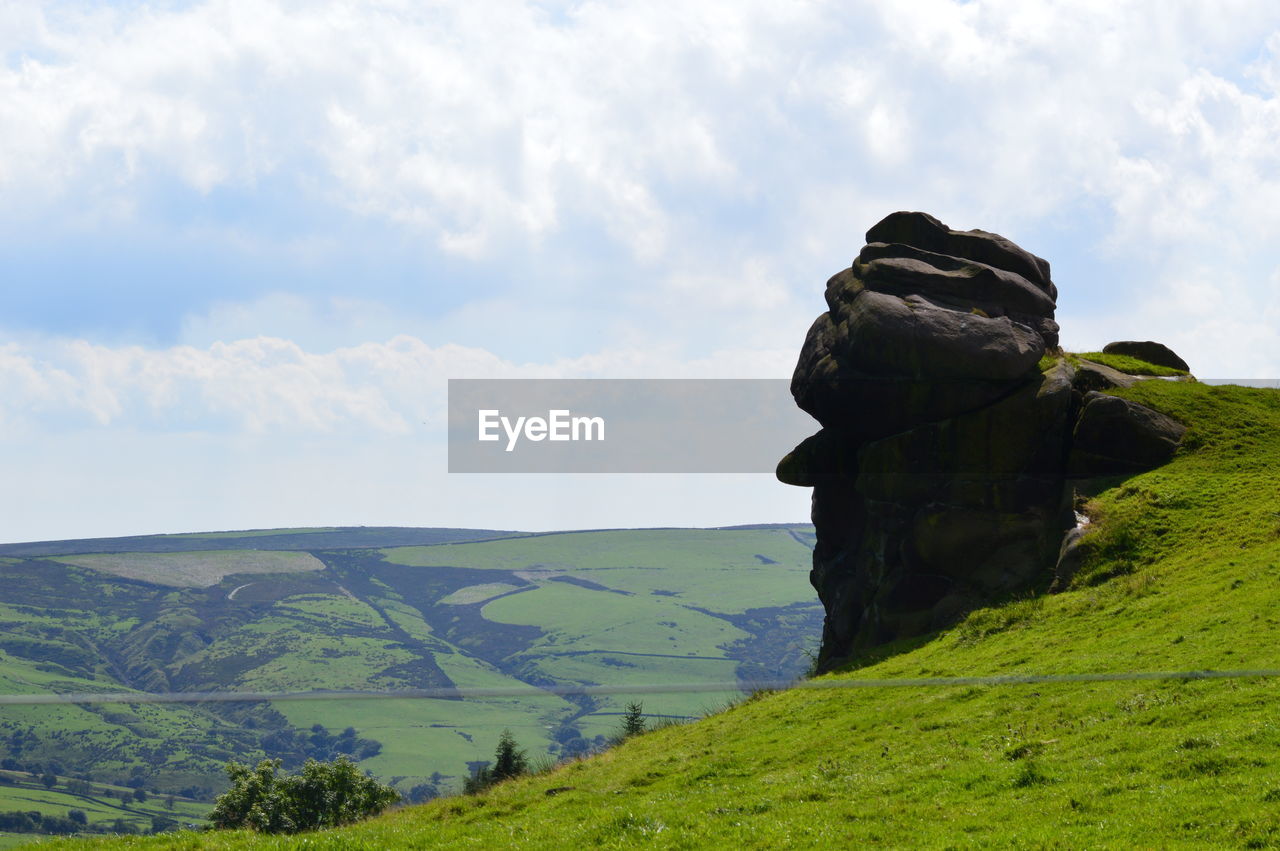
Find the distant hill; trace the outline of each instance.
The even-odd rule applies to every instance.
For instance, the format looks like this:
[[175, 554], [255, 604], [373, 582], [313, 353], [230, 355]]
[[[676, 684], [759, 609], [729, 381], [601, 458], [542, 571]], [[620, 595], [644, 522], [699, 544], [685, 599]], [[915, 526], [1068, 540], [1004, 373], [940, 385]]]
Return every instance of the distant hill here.
[[[0, 546], [0, 695], [25, 693], [364, 690], [617, 684], [638, 687], [676, 682], [738, 682], [796, 676], [808, 666], [820, 629], [822, 611], [807, 581], [814, 533], [806, 524], [728, 529], [605, 530], [534, 534], [490, 530], [369, 528], [263, 530], [16, 544]], [[0, 757], [16, 769], [42, 772], [52, 762], [92, 775], [95, 781], [138, 782], [157, 792], [207, 798], [221, 786], [224, 761], [280, 757], [289, 765], [348, 752], [379, 777], [420, 795], [456, 789], [471, 764], [489, 759], [499, 731], [509, 727], [534, 756], [561, 757], [597, 748], [614, 730], [629, 697], [561, 697], [548, 694], [537, 699], [321, 701], [185, 704], [0, 706]], [[653, 716], [696, 717], [736, 697], [737, 690], [715, 694], [662, 694], [642, 698]]]
[[0, 556], [27, 557], [89, 553], [161, 553], [203, 550], [308, 550], [432, 545], [526, 535], [531, 533], [493, 530], [403, 527], [325, 527], [321, 528], [274, 529], [98, 538], [0, 544]]

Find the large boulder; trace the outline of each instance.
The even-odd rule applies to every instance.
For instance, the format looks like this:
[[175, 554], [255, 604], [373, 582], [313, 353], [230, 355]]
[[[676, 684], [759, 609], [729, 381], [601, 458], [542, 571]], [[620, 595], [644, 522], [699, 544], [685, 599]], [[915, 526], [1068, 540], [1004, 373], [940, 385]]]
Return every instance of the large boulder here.
[[1103, 349], [1103, 353], [1110, 354], [1125, 355], [1137, 358], [1151, 364], [1188, 372], [1191, 368], [1185, 361], [1165, 345], [1154, 341], [1120, 341], [1107, 344]]
[[1003, 316], [996, 318], [939, 306], [918, 295], [896, 296], [867, 290], [844, 311], [842, 355], [872, 374], [896, 377], [935, 379], [968, 379], [1009, 381], [1027, 378], [1045, 351], [1045, 342], [1038, 333]]
[[1091, 391], [1084, 398], [1084, 405], [1075, 426], [1068, 468], [1069, 475], [1082, 478], [1140, 472], [1164, 464], [1172, 458], [1186, 430], [1185, 426], [1169, 417], [1132, 401]]
[[1042, 370], [1042, 358], [1056, 349], [1055, 289], [1048, 263], [995, 233], [953, 230], [925, 213], [892, 213], [866, 233], [868, 241], [851, 267], [829, 278], [825, 294], [828, 309], [812, 324], [790, 385], [796, 402], [823, 426], [779, 461], [777, 476], [785, 483], [813, 488], [812, 515], [817, 537], [810, 578], [827, 611], [819, 665], [828, 668], [868, 647], [941, 627], [976, 605], [1051, 576], [1073, 525], [1071, 477], [1143, 469], [1167, 461], [1181, 436], [1180, 425], [1139, 405], [1091, 391], [1128, 386], [1134, 379], [1099, 365], [1082, 363], [1078, 371], [1060, 356]]

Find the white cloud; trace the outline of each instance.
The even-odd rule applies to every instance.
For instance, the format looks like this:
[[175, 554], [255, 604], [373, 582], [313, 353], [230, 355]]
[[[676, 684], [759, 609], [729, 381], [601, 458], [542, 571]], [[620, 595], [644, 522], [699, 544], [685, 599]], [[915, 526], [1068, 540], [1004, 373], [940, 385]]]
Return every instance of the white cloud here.
[[[1064, 342], [1084, 349], [1131, 336], [1165, 340], [1205, 376], [1280, 376], [1280, 262], [1272, 251], [1280, 210], [1280, 8], [1264, 1], [1152, 6], [1142, 2], [764, 2], [570, 4], [554, 11], [513, 0], [481, 4], [214, 0], [182, 4], [0, 6], [0, 221], [51, 232], [73, 253], [81, 235], [131, 227], [161, 242], [174, 232], [204, 229], [244, 261], [246, 282], [182, 303], [175, 346], [48, 338], [79, 333], [28, 326], [24, 342], [0, 343], [0, 430], [37, 446], [36, 433], [85, 435], [198, 433], [229, 441], [353, 435], [405, 440], [442, 411], [444, 379], [451, 376], [788, 375], [827, 277], [854, 257], [866, 228], [892, 209], [927, 209], [956, 227], [996, 230], [1047, 256], [1059, 271]], [[348, 287], [309, 282], [302, 259], [285, 274], [259, 257], [287, 255], [325, 264], [360, 234], [308, 222], [311, 209], [418, 247], [431, 276], [389, 271], [364, 254]], [[217, 209], [223, 192], [257, 215]], [[32, 452], [58, 453], [50, 436]], [[217, 214], [187, 215], [207, 200]]]
[[[1067, 204], [1096, 201], [1113, 212], [1111, 250], [1161, 259], [1177, 251], [1204, 252], [1230, 238], [1237, 250], [1255, 253], [1280, 222], [1275, 139], [1280, 128], [1276, 67], [1280, 10], [1264, 2], [1173, 6], [1154, 16], [1147, 4], [1103, 2], [1064, 5], [1007, 0], [783, 4], [765, 2], [575, 5], [553, 14], [531, 4], [286, 3], [281, 0], [211, 0], [173, 7], [8, 12], [0, 90], [0, 178], [11, 217], [47, 206], [77, 217], [147, 216], [148, 181], [177, 180], [199, 194], [229, 186], [250, 193], [265, 179], [283, 180], [302, 204], [338, 206], [418, 234], [439, 249], [480, 263], [565, 232], [588, 243], [604, 233], [630, 263], [653, 269], [655, 279], [691, 274], [737, 248], [733, 208], [754, 208], [765, 241], [751, 252], [782, 273], [807, 250], [842, 259], [858, 249], [855, 235], [884, 213], [901, 206], [926, 208], [959, 225], [997, 230], [1017, 238], [1032, 234]], [[821, 287], [820, 279], [787, 281], [796, 290]]]
[[391, 435], [428, 434], [439, 440], [444, 421], [448, 378], [789, 377], [795, 354], [789, 349], [724, 349], [692, 360], [676, 349], [617, 348], [539, 363], [513, 363], [482, 349], [449, 344], [432, 346], [417, 338], [402, 335], [383, 342], [371, 342], [324, 352], [308, 352], [289, 340], [267, 337], [215, 342], [204, 348], [183, 345], [156, 350], [137, 346], [108, 346], [75, 339], [0, 346], [0, 426], [8, 440], [27, 438], [37, 432], [70, 433], [93, 427], [159, 433], [350, 435], [356, 439]]

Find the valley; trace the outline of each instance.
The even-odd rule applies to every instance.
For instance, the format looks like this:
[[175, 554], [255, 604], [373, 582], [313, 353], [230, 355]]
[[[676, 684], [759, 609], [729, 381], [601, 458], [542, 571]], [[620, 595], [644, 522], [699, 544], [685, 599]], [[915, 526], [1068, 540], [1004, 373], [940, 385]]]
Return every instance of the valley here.
[[[802, 525], [724, 529], [612, 530], [531, 535], [469, 530], [280, 530], [0, 546], [0, 692], [11, 694], [110, 692], [280, 692], [615, 685], [732, 682], [796, 677], [808, 667], [823, 613], [807, 583], [813, 529]], [[457, 699], [295, 700], [192, 703], [0, 705], [0, 755], [20, 769], [69, 764], [94, 782], [139, 782], [150, 790], [208, 801], [222, 786], [222, 764], [277, 756], [289, 767], [346, 753], [407, 796], [422, 798], [456, 789], [473, 765], [486, 761], [501, 730], [510, 729], [533, 756], [553, 760], [597, 749], [614, 733], [627, 701], [642, 698], [648, 716], [690, 720], [735, 699], [736, 690], [718, 693]]]

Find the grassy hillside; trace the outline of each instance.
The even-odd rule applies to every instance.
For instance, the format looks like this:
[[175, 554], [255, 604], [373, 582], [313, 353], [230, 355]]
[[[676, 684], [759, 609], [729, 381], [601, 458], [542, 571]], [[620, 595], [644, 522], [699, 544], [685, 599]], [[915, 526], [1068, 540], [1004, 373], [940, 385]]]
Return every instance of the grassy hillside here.
[[[177, 825], [202, 824], [211, 807], [207, 804], [183, 798], [170, 798], [166, 796], [151, 796], [142, 801], [121, 799], [135, 792], [132, 788], [99, 783], [76, 783], [73, 778], [58, 776], [54, 789], [47, 788], [34, 776], [25, 773], [0, 770], [0, 814], [18, 811], [66, 818], [69, 811], [77, 809], [85, 813], [87, 828], [105, 830], [121, 828], [139, 833], [150, 832], [156, 822], [170, 822]], [[29, 834], [12, 834], [0, 848], [34, 838]]]
[[[822, 612], [806, 582], [812, 543], [810, 526], [742, 529], [579, 532], [457, 542], [459, 530], [439, 530], [439, 543], [407, 547], [299, 549], [296, 543], [350, 532], [290, 530], [166, 537], [157, 545], [124, 552], [110, 546], [91, 553], [85, 543], [21, 545], [45, 554], [0, 556], [0, 694], [139, 690], [288, 692], [572, 684], [728, 681], [794, 675], [805, 668]], [[534, 755], [561, 756], [595, 747], [616, 728], [625, 699], [548, 696], [534, 700], [497, 697], [484, 700], [279, 701], [237, 704], [0, 706], [0, 756], [25, 766], [72, 765], [101, 781], [123, 782], [142, 775], [148, 789], [207, 797], [223, 784], [223, 762], [281, 756], [288, 766], [345, 752], [403, 791], [433, 782], [441, 792], [459, 785], [472, 763], [489, 759], [498, 732], [509, 726]], [[719, 707], [736, 693], [657, 696], [649, 704], [654, 713], [688, 718]], [[432, 540], [431, 530], [395, 530], [385, 541]], [[286, 549], [208, 549], [249, 540]]]
[[[263, 839], [246, 834], [180, 835], [136, 842], [149, 848], [301, 847], [347, 849], [454, 847], [783, 847], [795, 845], [921, 847], [1280, 847], [1280, 678], [1246, 677], [1235, 679], [803, 690], [764, 695], [703, 721], [648, 733], [608, 753], [478, 795], [403, 809], [351, 828], [299, 838]], [[1101, 485], [1087, 507], [1094, 521], [1093, 556], [1065, 593], [1027, 597], [973, 613], [953, 629], [885, 652], [859, 669], [829, 675], [824, 681], [989, 675], [1280, 668], [1280, 392], [1152, 381], [1123, 392], [1193, 426], [1179, 458], [1159, 471]]]

